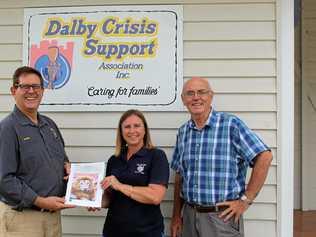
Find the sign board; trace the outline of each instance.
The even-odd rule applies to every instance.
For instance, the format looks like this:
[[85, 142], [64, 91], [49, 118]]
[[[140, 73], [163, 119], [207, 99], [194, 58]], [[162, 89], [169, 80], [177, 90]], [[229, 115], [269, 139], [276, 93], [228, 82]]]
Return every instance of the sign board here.
[[44, 79], [45, 93], [41, 106], [41, 110], [48, 111], [123, 111], [132, 108], [149, 111], [173, 111], [182, 110], [181, 91], [183, 83], [182, 66], [182, 43], [183, 11], [181, 6], [167, 6], [103, 6], [60, 8], [37, 8], [25, 10], [24, 25], [23, 63], [39, 70]]

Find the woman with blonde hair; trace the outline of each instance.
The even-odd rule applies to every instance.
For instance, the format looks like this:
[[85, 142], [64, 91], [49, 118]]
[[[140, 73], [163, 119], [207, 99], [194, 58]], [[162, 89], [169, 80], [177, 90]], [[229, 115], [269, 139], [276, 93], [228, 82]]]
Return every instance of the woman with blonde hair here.
[[115, 153], [109, 160], [107, 164], [106, 177], [102, 182], [102, 186], [105, 190], [104, 195], [104, 201], [109, 199], [108, 203], [103, 202], [103, 206], [108, 206], [108, 211], [103, 230], [103, 237], [162, 237], [164, 231], [163, 218], [160, 208], [160, 204], [166, 192], [169, 176], [169, 165], [165, 153], [161, 150], [153, 146], [150, 135], [148, 126], [144, 116], [139, 110], [128, 110], [120, 118], [117, 130], [116, 147]]

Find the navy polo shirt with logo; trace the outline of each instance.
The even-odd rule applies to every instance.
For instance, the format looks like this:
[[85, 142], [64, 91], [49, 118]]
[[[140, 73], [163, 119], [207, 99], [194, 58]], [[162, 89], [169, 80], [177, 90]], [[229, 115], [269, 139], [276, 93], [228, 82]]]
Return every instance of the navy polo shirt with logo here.
[[[118, 237], [128, 236], [151, 237], [160, 236], [164, 229], [163, 221], [163, 217], [160, 210], [160, 205], [144, 204], [136, 201], [118, 191], [112, 190], [111, 200], [104, 226], [103, 233], [105, 237], [113, 236]], [[127, 161], [125, 150], [119, 157], [112, 156], [107, 163], [106, 176], [113, 175], [122, 183], [134, 186], [147, 186], [150, 184], [159, 184], [167, 186], [169, 177], [169, 168], [168, 161], [165, 154], [162, 150], [156, 148], [152, 149], [142, 148]]]

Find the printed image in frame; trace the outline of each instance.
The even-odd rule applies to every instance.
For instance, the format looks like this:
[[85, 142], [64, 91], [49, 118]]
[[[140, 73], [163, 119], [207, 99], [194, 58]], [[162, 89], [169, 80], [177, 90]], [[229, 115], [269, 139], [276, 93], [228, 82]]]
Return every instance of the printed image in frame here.
[[98, 174], [94, 173], [75, 173], [73, 177], [73, 182], [71, 187], [70, 200], [70, 201], [79, 200], [83, 200], [94, 201], [96, 200], [97, 182], [98, 178]]

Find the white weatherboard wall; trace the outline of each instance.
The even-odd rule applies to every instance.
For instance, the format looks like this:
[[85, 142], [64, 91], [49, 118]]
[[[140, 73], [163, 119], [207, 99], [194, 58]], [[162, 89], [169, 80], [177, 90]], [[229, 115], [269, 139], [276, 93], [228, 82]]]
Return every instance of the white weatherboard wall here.
[[[277, 49], [276, 40], [276, 2], [272, 0], [243, 0], [166, 1], [135, 0], [133, 4], [182, 4], [184, 9], [184, 81], [193, 76], [202, 76], [208, 78], [216, 93], [214, 103], [217, 110], [230, 112], [239, 116], [267, 142], [274, 154], [274, 159], [265, 184], [255, 203], [249, 209], [245, 215], [245, 227], [246, 237], [273, 237], [277, 236], [277, 139], [277, 99], [276, 54]], [[66, 149], [72, 162], [87, 162], [107, 160], [114, 150], [115, 136], [115, 131], [121, 112], [51, 112], [46, 114], [54, 119], [59, 126], [66, 142]], [[15, 68], [22, 65], [22, 39], [23, 9], [29, 7], [47, 7], [78, 6], [83, 5], [82, 1], [36, 1], [0, 0], [0, 119], [7, 115], [11, 110], [14, 103], [9, 94], [10, 78]], [[145, 115], [149, 123], [155, 144], [165, 150], [170, 161], [178, 126], [188, 119], [188, 114], [184, 112], [146, 112]], [[64, 237], [97, 237], [102, 229], [105, 212], [89, 213], [82, 209], [71, 209], [63, 212], [63, 227]], [[171, 174], [170, 183], [166, 197], [161, 206], [165, 219], [167, 235], [169, 233], [169, 226], [172, 209], [173, 181], [174, 174]], [[115, 0], [117, 1], [86, 0], [85, 5], [107, 5], [131, 4], [130, 1]]]

